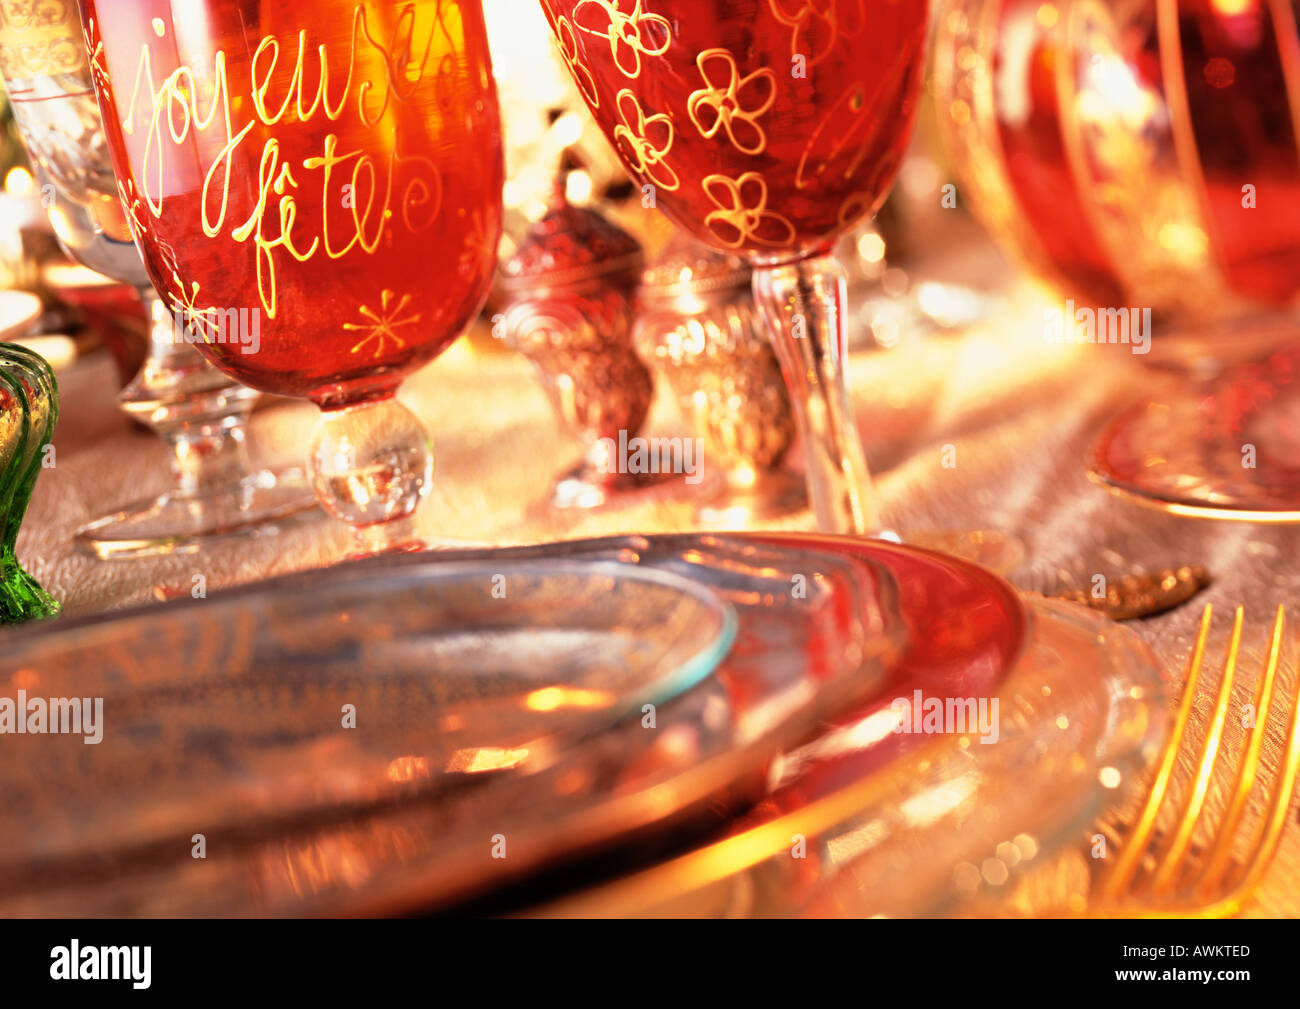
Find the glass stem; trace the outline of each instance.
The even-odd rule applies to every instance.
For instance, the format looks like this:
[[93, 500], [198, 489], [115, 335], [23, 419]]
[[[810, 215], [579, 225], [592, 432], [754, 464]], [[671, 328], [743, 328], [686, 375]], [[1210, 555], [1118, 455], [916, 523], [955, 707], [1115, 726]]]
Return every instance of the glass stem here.
[[808, 490], [819, 531], [835, 533], [874, 534], [880, 530], [879, 517], [868, 470], [849, 399], [845, 372], [847, 364], [846, 285], [843, 269], [830, 254], [793, 263], [755, 267], [752, 285], [758, 306], [768, 324], [773, 347], [790, 395], [805, 455]]
[[171, 465], [176, 483], [173, 495], [192, 498], [218, 489], [231, 489], [252, 472], [245, 436], [247, 421], [258, 393], [237, 383], [209, 365], [192, 345], [174, 330], [172, 317], [150, 285], [137, 287], [149, 324], [150, 350], [140, 372], [118, 397], [122, 410], [151, 428], [171, 447]]

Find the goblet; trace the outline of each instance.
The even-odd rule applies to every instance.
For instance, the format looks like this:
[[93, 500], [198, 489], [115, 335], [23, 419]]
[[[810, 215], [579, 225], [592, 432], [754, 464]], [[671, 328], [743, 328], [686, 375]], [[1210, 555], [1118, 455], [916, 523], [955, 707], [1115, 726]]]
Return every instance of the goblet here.
[[541, 0], [561, 52], [584, 98], [642, 192], [642, 200], [714, 248], [743, 255], [754, 265], [753, 287], [786, 383], [805, 451], [809, 494], [820, 530], [835, 532], [878, 532], [879, 519], [845, 384], [846, 316], [844, 271], [830, 253], [837, 238], [880, 205], [900, 164], [916, 110], [926, 30], [926, 0], [898, 0], [887, 4], [848, 0]]
[[1300, 127], [1300, 41], [1293, 5], [1259, 0], [1137, 0], [1131, 3], [1067, 0], [1048, 5], [1026, 0], [947, 0], [937, 19], [934, 80], [940, 119], [972, 207], [998, 239], [1054, 286], [1060, 306], [1045, 313], [1045, 337], [1053, 342], [1097, 344], [1096, 353], [1127, 353], [1173, 374], [1169, 387], [1116, 416], [1090, 460], [1093, 479], [1133, 500], [1175, 514], [1256, 522], [1300, 521], [1300, 441], [1293, 421], [1300, 407], [1300, 353], [1295, 348], [1295, 299], [1300, 290], [1300, 167], [1295, 154]]
[[637, 309], [637, 285], [643, 254], [639, 241], [595, 210], [568, 203], [562, 180], [557, 180], [547, 213], [531, 225], [514, 256], [502, 266], [502, 288], [511, 303], [504, 317], [506, 343], [531, 360], [560, 424], [575, 435], [585, 451], [581, 462], [561, 473], [551, 494], [551, 506], [560, 509], [598, 508], [653, 485], [648, 475], [618, 473], [608, 446], [622, 433], [635, 436], [647, 418], [653, 395], [652, 375], [632, 347], [632, 325]]
[[794, 416], [766, 330], [753, 300], [751, 266], [741, 257], [714, 251], [680, 230], [643, 273], [640, 296], [643, 310], [635, 335], [637, 349], [665, 378], [694, 430], [705, 437], [712, 458], [722, 460], [724, 473], [697, 508], [697, 518], [706, 525], [734, 526], [781, 516], [807, 507], [804, 479], [782, 467], [795, 435]]
[[145, 309], [151, 349], [139, 373], [118, 398], [124, 412], [148, 425], [168, 443], [175, 484], [161, 497], [133, 503], [78, 530], [77, 543], [103, 557], [128, 557], [191, 549], [208, 537], [254, 533], [267, 522], [283, 519], [314, 504], [302, 475], [252, 470], [244, 432], [256, 394], [209, 367], [185, 340], [149, 281], [124, 214], [90, 80], [90, 72], [75, 0], [10, 0], [0, 7], [0, 63], [19, 130], [41, 185], [51, 224], [65, 252], [85, 266], [136, 288]]
[[352, 526], [364, 551], [411, 547], [414, 510], [431, 488], [433, 457], [427, 432], [394, 395], [404, 376], [443, 351], [479, 311], [486, 296], [501, 224], [502, 152], [496, 96], [480, 0], [411, 0], [407, 2], [200, 0], [181, 6], [168, 0], [87, 0], [81, 5], [94, 80], [118, 177], [122, 180], [149, 276], [200, 338], [196, 348], [221, 371], [254, 389], [313, 400], [322, 410], [309, 455], [310, 478], [322, 507]]

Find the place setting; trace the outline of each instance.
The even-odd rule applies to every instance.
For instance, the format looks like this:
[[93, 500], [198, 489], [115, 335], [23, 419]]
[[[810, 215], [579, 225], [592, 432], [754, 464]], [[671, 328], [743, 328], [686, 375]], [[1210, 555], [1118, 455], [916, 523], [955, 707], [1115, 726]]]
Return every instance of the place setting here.
[[1297, 916], [1300, 679], [1291, 622], [1296, 507], [1289, 467], [1294, 255], [1299, 255], [1296, 24], [1277, 5], [869, 0], [331, 0], [311, 4], [21, 1], [0, 11], [0, 66], [8, 91], [0, 146], [0, 483], [0, 918], [64, 921], [351, 918], [1175, 919]]

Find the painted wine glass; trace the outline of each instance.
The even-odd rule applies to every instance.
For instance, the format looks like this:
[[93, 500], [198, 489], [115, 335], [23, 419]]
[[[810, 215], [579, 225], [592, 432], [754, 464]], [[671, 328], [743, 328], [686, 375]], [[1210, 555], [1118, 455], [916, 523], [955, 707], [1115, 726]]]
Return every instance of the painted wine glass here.
[[743, 254], [755, 266], [753, 282], [793, 404], [806, 458], [809, 495], [820, 529], [833, 532], [879, 533], [879, 519], [845, 384], [846, 316], [844, 271], [831, 254], [836, 239], [880, 206], [901, 163], [917, 107], [927, 25], [927, 0], [869, 3], [865, 0], [541, 0], [562, 55], [588, 105], [642, 191], [643, 200], [716, 249]]
[[[322, 0], [288, 5], [280, 0], [196, 0], [182, 8], [169, 0], [83, 0], [82, 11], [95, 83], [116, 167], [151, 278], [200, 338], [196, 346], [217, 368], [254, 389], [312, 400], [323, 410], [308, 457], [312, 483], [322, 507], [354, 528], [361, 551], [413, 548], [414, 512], [431, 487], [433, 459], [429, 437], [416, 417], [394, 397], [403, 377], [444, 350], [476, 315], [485, 299], [501, 225], [502, 150], [499, 115], [480, 0]], [[237, 338], [256, 327], [257, 341]]]
[[64, 251], [79, 263], [137, 290], [144, 308], [151, 347], [140, 372], [118, 397], [122, 411], [153, 429], [168, 445], [174, 484], [164, 495], [127, 504], [79, 529], [75, 538], [80, 547], [108, 559], [194, 550], [212, 538], [252, 534], [313, 506], [314, 498], [301, 473], [254, 470], [246, 447], [245, 428], [257, 394], [208, 366], [174, 327], [171, 314], [150, 283], [123, 210], [96, 104], [76, 0], [9, 0], [0, 6], [0, 63], [19, 132], [43, 191], [51, 224]]

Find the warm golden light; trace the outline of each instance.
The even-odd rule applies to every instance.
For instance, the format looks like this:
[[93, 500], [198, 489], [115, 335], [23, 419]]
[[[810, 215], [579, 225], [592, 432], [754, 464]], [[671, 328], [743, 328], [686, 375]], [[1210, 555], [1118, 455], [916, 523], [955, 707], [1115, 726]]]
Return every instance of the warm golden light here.
[[54, 371], [58, 372], [75, 362], [77, 355], [76, 343], [71, 337], [60, 335], [37, 335], [28, 337], [12, 338], [12, 342], [40, 354], [49, 364]]
[[444, 766], [446, 771], [456, 773], [482, 773], [507, 769], [521, 764], [529, 758], [529, 749], [522, 748], [472, 747], [455, 751]]
[[395, 782], [404, 782], [430, 777], [427, 758], [415, 756], [404, 756], [395, 759], [388, 764], [387, 775], [388, 780]]
[[1208, 251], [1209, 240], [1205, 231], [1198, 226], [1181, 222], [1172, 221], [1161, 225], [1157, 235], [1157, 242], [1169, 252], [1194, 257], [1202, 256]]
[[905, 819], [910, 825], [922, 826], [936, 822], [956, 809], [976, 792], [975, 782], [967, 775], [924, 790], [914, 795], [902, 803], [900, 809]]
[[35, 188], [35, 181], [31, 173], [25, 168], [20, 165], [10, 169], [5, 178], [4, 188], [7, 193], [16, 196], [27, 196], [32, 194]]
[[884, 239], [876, 232], [867, 232], [861, 236], [857, 244], [859, 255], [868, 263], [878, 263], [884, 258], [886, 250]]
[[41, 681], [41, 677], [38, 671], [28, 668], [18, 669], [10, 678], [12, 685], [15, 689], [30, 690], [37, 688]]
[[1140, 129], [1156, 115], [1160, 104], [1159, 98], [1136, 76], [1131, 66], [1117, 55], [1097, 54], [1091, 60], [1087, 73], [1088, 88], [1080, 93], [1076, 102], [1075, 111], [1085, 122], [1106, 123], [1117, 118], [1135, 129]]
[[565, 182], [565, 193], [567, 201], [576, 206], [582, 206], [590, 203], [593, 193], [593, 183], [591, 177], [586, 171], [576, 170], [567, 175]]
[[614, 695], [608, 691], [577, 688], [557, 685], [534, 690], [526, 696], [524, 703], [527, 709], [544, 712], [565, 709], [595, 709], [607, 707], [614, 702]]
[[551, 139], [558, 148], [562, 149], [578, 142], [582, 135], [583, 123], [580, 117], [574, 112], [566, 112], [557, 119], [550, 129]]

